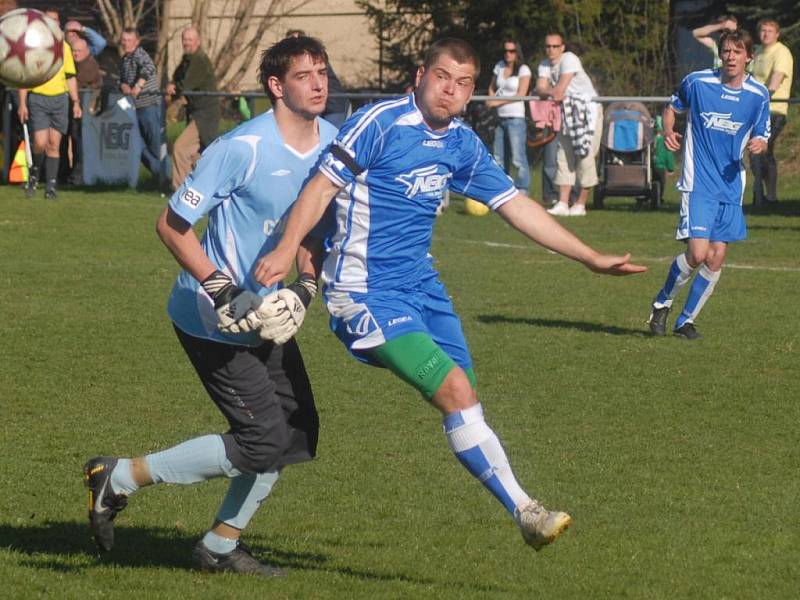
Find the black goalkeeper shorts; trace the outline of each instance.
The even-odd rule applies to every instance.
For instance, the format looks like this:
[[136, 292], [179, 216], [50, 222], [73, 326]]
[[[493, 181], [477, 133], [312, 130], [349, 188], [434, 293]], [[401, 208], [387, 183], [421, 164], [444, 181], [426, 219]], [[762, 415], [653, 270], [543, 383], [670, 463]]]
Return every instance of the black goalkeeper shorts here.
[[191, 336], [175, 327], [177, 335], [207, 392], [228, 421], [230, 428], [223, 436], [227, 457], [238, 470], [248, 473], [261, 473], [277, 468], [310, 460], [315, 456], [319, 430], [319, 421], [310, 384], [298, 346], [294, 338], [281, 346], [265, 343], [255, 348], [222, 343]]

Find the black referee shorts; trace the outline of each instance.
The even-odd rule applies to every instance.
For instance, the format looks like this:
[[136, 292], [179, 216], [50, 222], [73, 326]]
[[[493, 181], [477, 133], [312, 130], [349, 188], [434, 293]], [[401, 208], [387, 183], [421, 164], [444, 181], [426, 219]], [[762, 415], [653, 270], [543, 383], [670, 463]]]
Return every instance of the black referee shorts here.
[[227, 457], [238, 470], [247, 473], [260, 473], [287, 465], [308, 461], [315, 457], [319, 428], [319, 421], [310, 384], [298, 346], [293, 338], [281, 347], [267, 342], [256, 348], [221, 343], [191, 336], [175, 327], [177, 335], [207, 392], [228, 421], [230, 428], [223, 436]]

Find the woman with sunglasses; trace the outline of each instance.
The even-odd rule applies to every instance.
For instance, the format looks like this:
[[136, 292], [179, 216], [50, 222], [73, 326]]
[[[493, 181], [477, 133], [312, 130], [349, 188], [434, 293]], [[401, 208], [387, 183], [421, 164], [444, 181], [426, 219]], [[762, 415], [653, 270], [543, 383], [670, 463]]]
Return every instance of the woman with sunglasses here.
[[493, 154], [497, 163], [506, 169], [506, 144], [511, 148], [511, 163], [516, 169], [514, 184], [522, 192], [527, 194], [530, 182], [530, 173], [526, 150], [527, 123], [525, 117], [525, 106], [523, 101], [504, 100], [499, 98], [507, 97], [524, 96], [528, 93], [531, 79], [531, 71], [524, 61], [521, 45], [516, 40], [506, 39], [503, 44], [503, 58], [494, 66], [492, 79], [489, 88], [489, 95], [499, 99], [487, 101], [488, 107], [497, 109], [499, 121], [495, 131], [493, 146]]

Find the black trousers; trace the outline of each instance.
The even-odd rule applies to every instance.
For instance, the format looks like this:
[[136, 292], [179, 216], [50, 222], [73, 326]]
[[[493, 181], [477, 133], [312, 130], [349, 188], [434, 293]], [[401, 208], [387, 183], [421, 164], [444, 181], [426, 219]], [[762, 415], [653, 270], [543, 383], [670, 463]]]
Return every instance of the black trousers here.
[[319, 430], [319, 421], [310, 384], [297, 343], [293, 338], [281, 347], [267, 342], [254, 348], [217, 342], [188, 335], [176, 327], [175, 331], [208, 394], [227, 420], [230, 428], [223, 436], [227, 457], [238, 470], [247, 473], [260, 473], [277, 468], [310, 460], [315, 456]]
[[756, 155], [750, 154], [750, 161], [754, 177], [753, 205], [759, 206], [769, 202], [777, 202], [777, 166], [774, 154], [775, 143], [786, 122], [786, 116], [774, 113], [770, 113], [770, 127], [771, 131], [767, 150], [764, 154]]

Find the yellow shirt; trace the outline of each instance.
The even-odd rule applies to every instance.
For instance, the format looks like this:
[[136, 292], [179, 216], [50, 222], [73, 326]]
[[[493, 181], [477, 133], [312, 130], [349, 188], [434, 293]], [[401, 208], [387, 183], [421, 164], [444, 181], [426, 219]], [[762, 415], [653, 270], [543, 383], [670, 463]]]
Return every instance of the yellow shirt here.
[[57, 73], [51, 79], [35, 88], [31, 89], [30, 92], [47, 96], [56, 96], [64, 93], [68, 93], [67, 80], [67, 76], [76, 76], [76, 69], [72, 53], [68, 44], [63, 41], [63, 62], [61, 67]]
[[[757, 46], [752, 64], [751, 74], [759, 82], [766, 85], [774, 72], [779, 72], [785, 75], [778, 89], [772, 94], [772, 98], [790, 98], [793, 73], [793, 58], [789, 49], [783, 43], [777, 42], [766, 51], [762, 46]], [[788, 103], [782, 103], [770, 102], [770, 112], [785, 115], [788, 111]]]

